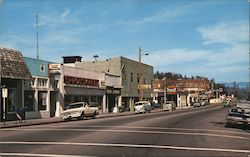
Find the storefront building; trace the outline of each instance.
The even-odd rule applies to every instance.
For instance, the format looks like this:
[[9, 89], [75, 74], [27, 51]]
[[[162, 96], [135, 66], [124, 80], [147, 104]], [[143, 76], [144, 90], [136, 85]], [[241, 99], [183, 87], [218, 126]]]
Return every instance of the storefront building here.
[[1, 92], [1, 96], [0, 113], [1, 121], [3, 121], [3, 119], [8, 120], [15, 120], [16, 118], [16, 113], [17, 109], [24, 108], [24, 85], [26, 81], [30, 81], [32, 78], [29, 70], [24, 60], [22, 55], [19, 51], [11, 49], [4, 48], [0, 48], [1, 69], [0, 71], [1, 89], [0, 94]]
[[26, 109], [26, 115], [27, 119], [38, 118], [45, 118], [54, 117], [55, 115], [55, 98], [57, 90], [54, 78], [50, 78], [48, 69], [51, 62], [45, 61], [43, 60], [24, 57], [24, 59], [31, 73], [32, 77], [32, 81], [26, 81], [25, 83], [24, 102]]
[[205, 101], [203, 100], [208, 99], [208, 95], [206, 94], [210, 89], [210, 81], [207, 79], [199, 78], [201, 79], [195, 78], [197, 79], [178, 79], [177, 82], [177, 88], [184, 93], [186, 93], [186, 102], [188, 107], [193, 106], [193, 103], [198, 102]]
[[166, 100], [169, 101], [174, 101], [177, 105], [178, 108], [188, 107], [192, 106], [194, 102], [200, 102], [202, 98], [203, 99], [207, 99], [206, 93], [210, 90], [210, 84], [209, 80], [205, 79], [181, 79], [173, 80], [169, 79], [163, 80], [159, 79], [155, 79], [153, 82], [153, 90], [152, 95], [154, 102], [158, 103], [163, 104], [164, 100], [164, 90], [166, 93]]
[[[123, 57], [119, 57], [109, 58], [109, 59], [102, 61], [97, 60], [93, 61], [87, 61], [75, 62], [75, 64], [71, 64], [71, 66], [74, 66], [78, 68], [91, 70], [96, 71], [103, 72], [110, 75], [119, 76], [121, 80], [119, 84], [121, 88], [121, 100], [118, 101], [118, 106], [121, 106], [126, 110], [134, 111], [134, 103], [138, 101], [139, 101], [138, 80], [139, 73], [138, 72], [139, 62]], [[141, 64], [141, 95], [143, 100], [150, 100], [151, 102], [151, 86], [153, 78], [153, 67], [149, 65], [142, 63]]]
[[[177, 91], [176, 82], [178, 81], [174, 80], [170, 80], [166, 79], [166, 80], [155, 79], [153, 82], [153, 90], [152, 94], [153, 100], [155, 103], [163, 104], [164, 102], [164, 90], [166, 93], [166, 101], [173, 101], [178, 107], [178, 101], [177, 101], [179, 96]], [[164, 87], [165, 84], [165, 89]]]
[[120, 77], [115, 76], [107, 75], [105, 73], [93, 71], [72, 67], [66, 65], [60, 64], [49, 64], [49, 71], [50, 77], [54, 77], [58, 82], [58, 92], [56, 98], [56, 109], [55, 116], [58, 117], [63, 110], [68, 104], [82, 101], [86, 102], [91, 105], [98, 106], [101, 112], [107, 113], [112, 111], [116, 107], [117, 107], [120, 100], [120, 87], [117, 85], [120, 81]]

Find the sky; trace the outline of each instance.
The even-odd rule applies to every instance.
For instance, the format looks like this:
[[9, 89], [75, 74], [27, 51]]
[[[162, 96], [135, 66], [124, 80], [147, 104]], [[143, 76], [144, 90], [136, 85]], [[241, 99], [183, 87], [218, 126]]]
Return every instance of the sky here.
[[249, 82], [249, 13], [250, 3], [246, 0], [1, 0], [0, 13], [0, 47], [16, 49], [22, 52], [23, 56], [27, 57], [36, 58], [36, 14], [38, 15], [39, 37], [39, 59], [62, 63], [62, 56], [78, 55], [83, 57], [82, 60], [94, 60], [93, 56], [98, 55], [100, 60], [104, 60], [113, 57], [122, 56], [138, 61], [138, 48], [142, 47], [142, 54], [150, 53], [148, 56], [142, 55], [142, 62], [154, 66], [154, 71], [179, 73], [189, 77], [198, 75], [213, 79], [217, 82]]

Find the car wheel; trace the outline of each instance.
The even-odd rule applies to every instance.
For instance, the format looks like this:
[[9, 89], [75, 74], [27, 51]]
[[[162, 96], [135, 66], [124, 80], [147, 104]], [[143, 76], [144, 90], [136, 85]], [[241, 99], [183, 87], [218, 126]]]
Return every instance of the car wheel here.
[[231, 124], [227, 122], [226, 125], [226, 127], [231, 127]]
[[84, 112], [82, 112], [81, 117], [80, 115], [79, 119], [84, 119]]
[[92, 119], [95, 119], [97, 114], [96, 113], [95, 111], [92, 117]]

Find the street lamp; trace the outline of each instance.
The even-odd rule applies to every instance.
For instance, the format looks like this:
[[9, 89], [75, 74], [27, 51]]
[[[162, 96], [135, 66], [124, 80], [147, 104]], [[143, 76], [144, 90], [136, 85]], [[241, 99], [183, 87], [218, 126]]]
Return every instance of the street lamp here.
[[138, 92], [139, 100], [141, 101], [143, 98], [143, 94], [142, 96], [143, 92], [144, 91], [141, 91], [142, 78], [142, 74], [141, 61], [141, 56], [143, 55], [147, 55], [145, 56], [150, 55], [148, 53], [142, 54], [142, 50], [140, 46], [139, 48], [139, 57], [138, 72]]

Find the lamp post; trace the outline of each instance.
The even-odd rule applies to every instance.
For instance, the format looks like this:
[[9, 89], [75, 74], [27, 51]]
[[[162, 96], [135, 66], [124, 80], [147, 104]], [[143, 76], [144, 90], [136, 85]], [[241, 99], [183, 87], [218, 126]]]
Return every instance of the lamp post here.
[[142, 78], [142, 73], [141, 60], [141, 56], [144, 55], [150, 55], [148, 53], [142, 54], [142, 50], [140, 46], [139, 48], [139, 54], [138, 52], [139, 56], [138, 73], [138, 92], [139, 100], [141, 101], [143, 98], [142, 93], [143, 95], [143, 91], [141, 90]]

